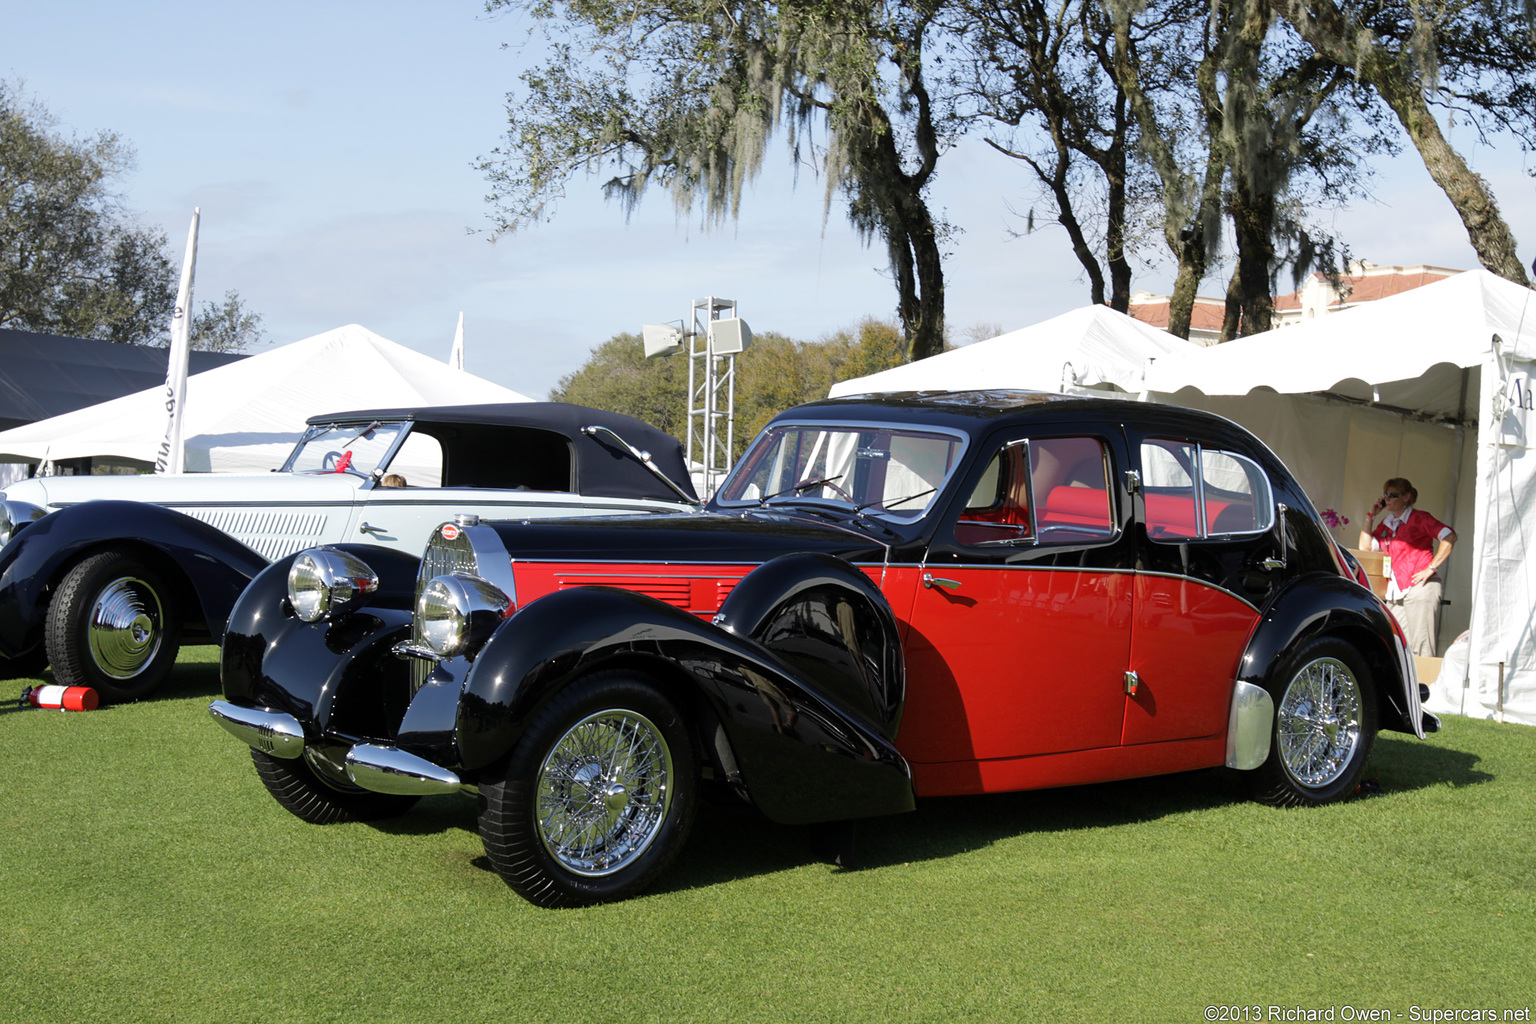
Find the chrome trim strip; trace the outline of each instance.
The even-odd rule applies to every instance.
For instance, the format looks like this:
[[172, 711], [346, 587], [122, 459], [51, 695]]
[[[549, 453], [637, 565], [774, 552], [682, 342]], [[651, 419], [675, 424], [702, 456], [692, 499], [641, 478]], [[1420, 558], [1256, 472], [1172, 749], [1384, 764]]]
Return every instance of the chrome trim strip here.
[[456, 793], [462, 788], [458, 775], [425, 759], [393, 747], [357, 743], [344, 758], [347, 776], [355, 785], [373, 792], [397, 795], [417, 796]]
[[1274, 707], [1270, 694], [1263, 687], [1237, 680], [1234, 686], [1227, 733], [1226, 767], [1242, 770], [1252, 770], [1261, 766], [1269, 756], [1273, 729]]
[[305, 741], [302, 727], [296, 718], [285, 713], [242, 707], [223, 700], [216, 700], [210, 704], [209, 711], [213, 719], [238, 739], [255, 749], [274, 756], [290, 759], [298, 758], [304, 753]]

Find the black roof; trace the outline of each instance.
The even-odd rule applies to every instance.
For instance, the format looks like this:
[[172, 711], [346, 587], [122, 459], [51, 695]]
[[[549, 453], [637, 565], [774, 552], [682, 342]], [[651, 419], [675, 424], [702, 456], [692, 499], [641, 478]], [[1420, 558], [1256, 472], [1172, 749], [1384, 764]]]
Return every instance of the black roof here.
[[310, 425], [410, 420], [430, 434], [434, 425], [469, 425], [546, 430], [560, 433], [569, 438], [574, 447], [580, 493], [597, 496], [678, 500], [678, 496], [609, 439], [581, 433], [585, 426], [607, 427], [634, 447], [648, 453], [657, 467], [691, 496], [694, 492], [681, 443], [675, 438], [633, 417], [568, 403], [548, 402], [524, 402], [432, 407], [401, 407], [331, 413], [309, 417]]
[[868, 394], [819, 401], [795, 407], [778, 415], [773, 421], [870, 421], [889, 417], [914, 428], [925, 424], [977, 437], [999, 426], [1045, 419], [1080, 419], [1086, 416], [1127, 423], [1137, 423], [1179, 435], [1203, 436], [1212, 439], [1241, 439], [1246, 445], [1269, 454], [1263, 442], [1235, 422], [1214, 413], [1174, 405], [1139, 401], [1132, 397], [1107, 393], [1103, 398], [1009, 389], [969, 391], [922, 391]]
[[[0, 429], [7, 429], [59, 415], [163, 384], [167, 373], [167, 349], [35, 333], [21, 330], [0, 329]], [[241, 354], [191, 352], [188, 372], [196, 374], [246, 357]]]

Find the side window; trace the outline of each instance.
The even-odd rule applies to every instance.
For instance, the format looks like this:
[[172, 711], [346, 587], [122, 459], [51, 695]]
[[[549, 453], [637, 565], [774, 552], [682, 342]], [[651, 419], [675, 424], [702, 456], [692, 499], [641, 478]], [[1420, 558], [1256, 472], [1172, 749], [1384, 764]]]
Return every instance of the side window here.
[[1154, 439], [1143, 443], [1142, 451], [1143, 494], [1147, 529], [1150, 536], [1157, 539], [1186, 539], [1198, 537], [1195, 479], [1198, 473], [1199, 448], [1193, 444], [1169, 440]]
[[1216, 536], [1254, 533], [1268, 531], [1273, 525], [1274, 505], [1267, 477], [1257, 465], [1245, 457], [1221, 451], [1204, 451], [1202, 455], [1202, 472], [1205, 512], [1209, 535]]
[[407, 437], [388, 467], [388, 473], [406, 481], [396, 486], [423, 487], [440, 487], [442, 474], [442, 450], [438, 440], [430, 435], [413, 431]]
[[1006, 446], [992, 459], [973, 492], [956, 526], [956, 541], [968, 545], [1002, 542], [1014, 542], [1032, 537], [1028, 475], [1024, 472], [1027, 444], [1021, 441]]
[[1145, 516], [1148, 533], [1153, 539], [1176, 541], [1256, 533], [1268, 530], [1273, 524], [1273, 503], [1267, 477], [1255, 463], [1243, 456], [1223, 451], [1203, 449], [1189, 442], [1150, 438], [1141, 448]]
[[1036, 504], [1035, 515], [1039, 542], [1044, 543], [1076, 543], [1107, 538], [1115, 532], [1108, 482], [1112, 477], [1107, 468], [1108, 455], [1103, 442], [1095, 438], [1074, 437], [1032, 440], [1029, 447], [1031, 484]]

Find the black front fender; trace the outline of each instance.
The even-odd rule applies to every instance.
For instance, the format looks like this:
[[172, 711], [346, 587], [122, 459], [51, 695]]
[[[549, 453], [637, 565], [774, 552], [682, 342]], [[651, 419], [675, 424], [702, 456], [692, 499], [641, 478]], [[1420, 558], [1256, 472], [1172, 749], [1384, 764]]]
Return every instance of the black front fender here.
[[201, 619], [214, 641], [221, 637], [231, 609], [245, 587], [268, 564], [263, 557], [218, 529], [177, 511], [150, 504], [124, 501], [95, 501], [60, 509], [31, 524], [0, 551], [0, 654], [13, 655], [33, 647], [40, 641], [49, 593], [71, 566], [94, 551], [113, 549], [132, 551], [174, 574], [197, 609], [185, 608], [185, 619]]
[[239, 705], [283, 711], [297, 718], [311, 737], [327, 733], [374, 740], [392, 736], [410, 699], [407, 663], [389, 653], [390, 647], [408, 634], [418, 559], [401, 551], [365, 545], [335, 545], [362, 558], [379, 577], [379, 588], [356, 609], [322, 622], [306, 623], [293, 612], [287, 600], [287, 575], [296, 554], [273, 563], [251, 582], [231, 611], [221, 650], [221, 680], [225, 698]]
[[557, 592], [533, 602], [505, 621], [478, 655], [465, 683], [456, 730], [464, 769], [478, 771], [507, 755], [520, 737], [530, 715], [554, 693], [594, 671], [614, 667], [640, 668], [669, 683], [680, 700], [702, 701], [726, 733], [744, 784], [756, 805], [770, 818], [785, 824], [839, 820], [911, 810], [914, 800], [907, 763], [867, 715], [755, 641], [644, 595], [618, 589], [594, 587]]

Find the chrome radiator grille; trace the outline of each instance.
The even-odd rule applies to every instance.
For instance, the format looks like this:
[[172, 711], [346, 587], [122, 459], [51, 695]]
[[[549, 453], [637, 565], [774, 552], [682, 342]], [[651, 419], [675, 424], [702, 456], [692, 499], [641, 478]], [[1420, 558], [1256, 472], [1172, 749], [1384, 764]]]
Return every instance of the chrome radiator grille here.
[[[418, 600], [427, 583], [437, 576], [458, 572], [477, 575], [478, 562], [474, 547], [466, 531], [461, 529], [453, 540], [444, 539], [440, 529], [433, 532], [424, 551], [413, 596]], [[431, 663], [420, 659], [411, 659], [412, 694], [423, 686], [432, 669]], [[410, 642], [417, 644], [423, 643], [418, 622], [413, 612]]]

